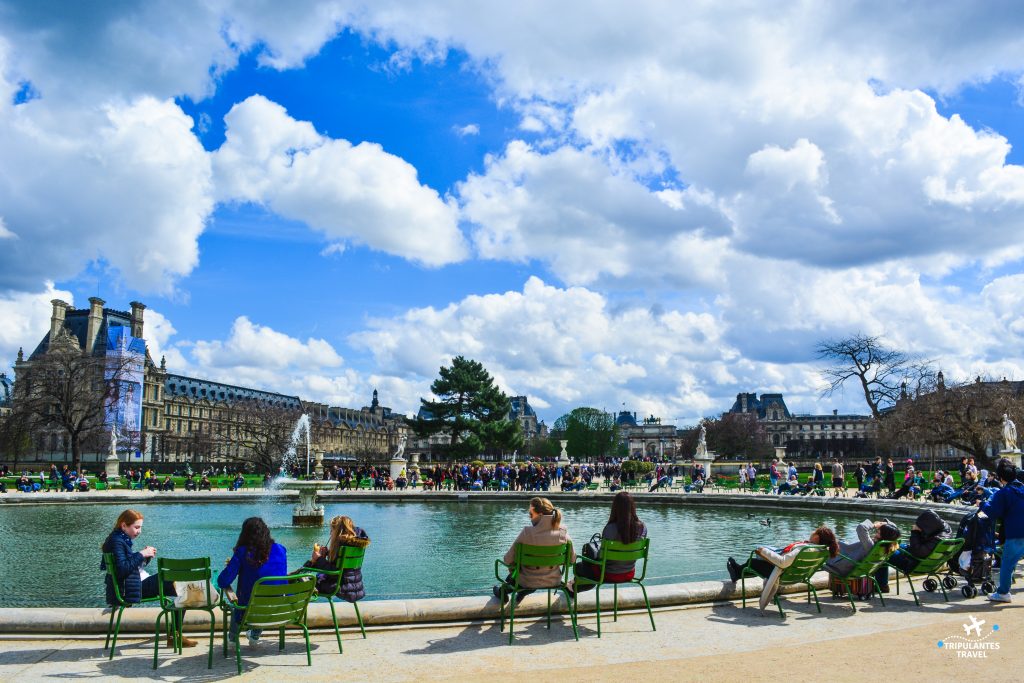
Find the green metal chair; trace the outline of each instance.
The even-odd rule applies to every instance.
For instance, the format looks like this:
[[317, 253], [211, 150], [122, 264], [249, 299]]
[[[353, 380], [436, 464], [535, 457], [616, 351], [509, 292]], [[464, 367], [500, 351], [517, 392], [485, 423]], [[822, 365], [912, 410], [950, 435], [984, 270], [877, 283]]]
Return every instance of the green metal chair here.
[[925, 576], [923, 586], [929, 593], [940, 587], [946, 602], [949, 602], [945, 584], [938, 572], [943, 571], [951, 559], [958, 555], [964, 543], [964, 539], [960, 539], [944, 539], [939, 542], [928, 557], [921, 559], [911, 556], [918, 560], [918, 564], [910, 571], [903, 570], [886, 562], [886, 566], [896, 569], [897, 589], [897, 595], [900, 590], [900, 574], [904, 574], [911, 589], [916, 605], [921, 606], [910, 576]]
[[238, 674], [242, 673], [239, 639], [242, 631], [253, 629], [279, 628], [279, 650], [284, 650], [285, 626], [296, 626], [302, 629], [305, 640], [308, 667], [312, 665], [309, 636], [306, 620], [308, 604], [315, 590], [315, 576], [304, 574], [279, 577], [265, 577], [258, 580], [254, 586], [248, 604], [241, 606], [227, 598], [222, 591], [220, 606], [224, 613], [223, 624], [224, 650], [227, 657], [228, 627], [232, 610], [243, 610], [238, 630], [234, 638], [235, 651]]
[[[166, 616], [165, 625], [169, 635], [173, 633], [176, 653], [181, 654], [181, 630], [186, 611], [203, 611], [209, 614], [210, 620], [208, 668], [212, 668], [215, 627], [215, 619], [214, 610], [217, 605], [211, 583], [212, 574], [209, 557], [201, 558], [181, 559], [161, 558], [157, 559], [159, 593], [158, 597], [161, 608], [155, 623], [156, 636], [154, 646], [153, 668], [157, 669], [160, 638], [160, 623]], [[164, 591], [165, 582], [176, 582], [199, 583], [204, 585], [206, 604], [199, 606], [176, 607], [174, 596], [165, 596]]]
[[[506, 598], [509, 606], [509, 645], [514, 642], [513, 632], [517, 593], [522, 588], [520, 580], [523, 567], [562, 567], [560, 582], [554, 586], [534, 590], [547, 590], [548, 605], [547, 610], [547, 628], [551, 626], [551, 591], [561, 591], [565, 596], [575, 638], [579, 640], [576, 616], [567, 585], [569, 570], [571, 565], [572, 549], [571, 543], [567, 542], [559, 545], [539, 546], [524, 544], [516, 544], [515, 558], [512, 564], [506, 564], [501, 559], [495, 560], [495, 576], [499, 583], [500, 619], [500, 629], [504, 631]], [[504, 567], [508, 575], [509, 583], [500, 574], [500, 567]]]
[[[330, 606], [336, 636], [340, 654], [343, 652], [339, 628], [334, 605], [334, 599], [344, 600], [337, 597], [342, 584], [342, 573], [346, 570], [361, 569], [367, 547], [340, 546], [336, 563], [336, 569], [328, 571], [310, 568], [303, 571], [312, 574], [320, 574], [335, 577], [337, 581], [334, 592], [327, 594], [321, 592], [318, 596], [326, 598]], [[357, 602], [352, 603], [363, 638], [367, 637]]]
[[643, 582], [646, 572], [650, 539], [641, 539], [631, 544], [625, 544], [617, 541], [607, 540], [602, 541], [599, 559], [593, 560], [581, 555], [579, 559], [600, 568], [597, 580], [574, 574], [576, 589], [574, 594], [573, 611], [578, 616], [578, 598], [580, 585], [595, 585], [597, 621], [597, 635], [601, 637], [601, 614], [600, 591], [601, 585], [605, 583], [607, 561], [623, 561], [644, 562], [638, 575], [625, 582], [613, 582], [613, 621], [617, 621], [617, 610], [618, 600], [617, 589], [620, 583], [634, 584], [640, 586], [653, 630], [656, 632], [656, 628], [649, 600]]
[[[111, 615], [107, 631], [104, 650], [109, 649], [109, 660], [113, 658], [120, 627], [121, 619], [124, 609], [130, 606], [124, 599], [121, 593], [114, 560], [112, 553], [103, 553], [103, 559], [107, 575], [111, 577], [116, 604], [111, 606]], [[147, 604], [159, 602], [159, 596], [143, 599], [140, 603]]]
[[366, 489], [372, 489], [373, 485], [373, 480], [369, 478], [365, 478], [360, 480], [357, 486], [357, 490]]
[[[816, 590], [811, 583], [811, 578], [824, 564], [828, 557], [828, 549], [820, 545], [807, 544], [800, 547], [794, 560], [789, 567], [783, 569], [779, 578], [778, 589], [775, 594], [773, 601], [779, 610], [781, 618], [785, 618], [785, 613], [782, 608], [779, 597], [784, 586], [802, 584], [807, 586], [808, 603], [812, 594], [819, 614], [821, 610]], [[749, 560], [741, 572], [741, 590], [743, 608], [746, 604], [745, 578], [749, 576], [766, 580], [768, 576], [762, 575], [749, 566]], [[752, 551], [749, 559], [759, 558], [756, 551]]]
[[826, 569], [845, 585], [854, 613], [857, 609], [853, 597], [852, 583], [856, 580], [869, 579], [872, 583], [881, 601], [881, 606], [885, 606], [884, 598], [875, 576], [878, 569], [886, 564], [887, 560], [898, 547], [898, 543], [894, 541], [877, 541], [867, 555], [858, 562], [841, 553], [838, 556], [855, 564], [847, 574], [841, 576], [837, 575], [826, 565]]

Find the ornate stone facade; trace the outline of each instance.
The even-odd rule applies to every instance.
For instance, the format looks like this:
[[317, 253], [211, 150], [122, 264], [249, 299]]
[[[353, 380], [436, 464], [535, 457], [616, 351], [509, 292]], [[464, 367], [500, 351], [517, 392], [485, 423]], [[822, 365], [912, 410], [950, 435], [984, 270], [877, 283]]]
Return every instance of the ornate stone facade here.
[[[142, 433], [137, 462], [188, 462], [216, 464], [245, 461], [246, 447], [242, 413], [255, 405], [293, 416], [308, 414], [312, 423], [313, 450], [326, 452], [328, 460], [385, 460], [397, 445], [399, 438], [408, 431], [403, 417], [380, 405], [375, 390], [371, 405], [358, 410], [304, 401], [298, 397], [170, 373], [163, 358], [157, 366], [146, 348], [142, 404]], [[133, 338], [144, 339], [144, 304], [131, 302], [131, 313], [107, 308], [101, 299], [91, 297], [89, 309], [73, 309], [65, 302], [54, 299], [50, 330], [26, 360], [21, 353], [15, 367], [16, 376], [31, 367], [33, 360], [46, 353], [53, 344], [71, 344], [87, 353], [98, 355], [105, 353], [109, 329], [120, 326], [129, 329]], [[43, 435], [36, 445], [36, 460], [67, 460], [67, 444], [56, 435]], [[96, 453], [85, 454], [88, 461], [101, 461], [107, 454], [98, 448]], [[0, 387], [0, 402], [5, 394]]]
[[781, 393], [764, 393], [758, 398], [757, 393], [739, 393], [728, 413], [754, 414], [767, 433], [770, 444], [777, 447], [786, 447], [788, 452], [811, 456], [830, 457], [861, 452], [868, 441], [874, 438], [877, 427], [870, 416], [832, 413], [824, 415], [792, 414], [785, 402]]

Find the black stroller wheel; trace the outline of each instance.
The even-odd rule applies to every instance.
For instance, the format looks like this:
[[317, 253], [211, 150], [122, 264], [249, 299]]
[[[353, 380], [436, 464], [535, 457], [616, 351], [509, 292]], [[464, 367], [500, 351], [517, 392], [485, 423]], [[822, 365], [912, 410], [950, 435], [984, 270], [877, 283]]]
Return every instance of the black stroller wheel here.
[[987, 594], [994, 592], [995, 587], [993, 583], [989, 581], [982, 582], [982, 590]]
[[967, 598], [973, 598], [977, 596], [978, 592], [977, 588], [972, 585], [968, 584], [962, 588], [963, 595]]
[[943, 585], [946, 589], [954, 589], [957, 585], [957, 581], [954, 577], [950, 576], [946, 576], [942, 581]]
[[938, 582], [932, 578], [927, 578], [923, 583], [923, 588], [928, 592], [933, 592], [937, 590], [939, 586]]

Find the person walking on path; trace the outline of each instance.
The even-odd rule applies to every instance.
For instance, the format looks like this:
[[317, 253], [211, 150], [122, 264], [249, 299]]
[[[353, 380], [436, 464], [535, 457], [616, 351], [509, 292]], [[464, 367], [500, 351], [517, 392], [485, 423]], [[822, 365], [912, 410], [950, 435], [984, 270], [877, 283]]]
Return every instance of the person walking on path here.
[[835, 496], [846, 495], [844, 466], [840, 460], [835, 459], [831, 467], [832, 484]]

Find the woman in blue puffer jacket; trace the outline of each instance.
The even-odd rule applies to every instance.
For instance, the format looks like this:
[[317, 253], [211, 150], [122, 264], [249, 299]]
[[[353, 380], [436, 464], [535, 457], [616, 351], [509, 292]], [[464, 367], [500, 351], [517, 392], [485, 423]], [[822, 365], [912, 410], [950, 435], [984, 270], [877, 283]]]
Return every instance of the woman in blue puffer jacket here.
[[[152, 575], [142, 580], [142, 568], [147, 565], [157, 552], [156, 547], [148, 546], [137, 552], [132, 549], [133, 540], [141, 534], [143, 523], [143, 515], [138, 511], [127, 509], [119, 515], [113, 529], [101, 546], [101, 552], [112, 554], [118, 590], [124, 602], [130, 605], [159, 595], [158, 575]], [[112, 606], [119, 606], [110, 573], [106, 573], [104, 577], [107, 603]], [[164, 595], [173, 598], [176, 594], [172, 582], [165, 582]], [[197, 641], [182, 637], [181, 641], [182, 647], [194, 647]], [[101, 559], [100, 569], [107, 571], [105, 560]], [[168, 646], [173, 646], [172, 635], [168, 633]]]

